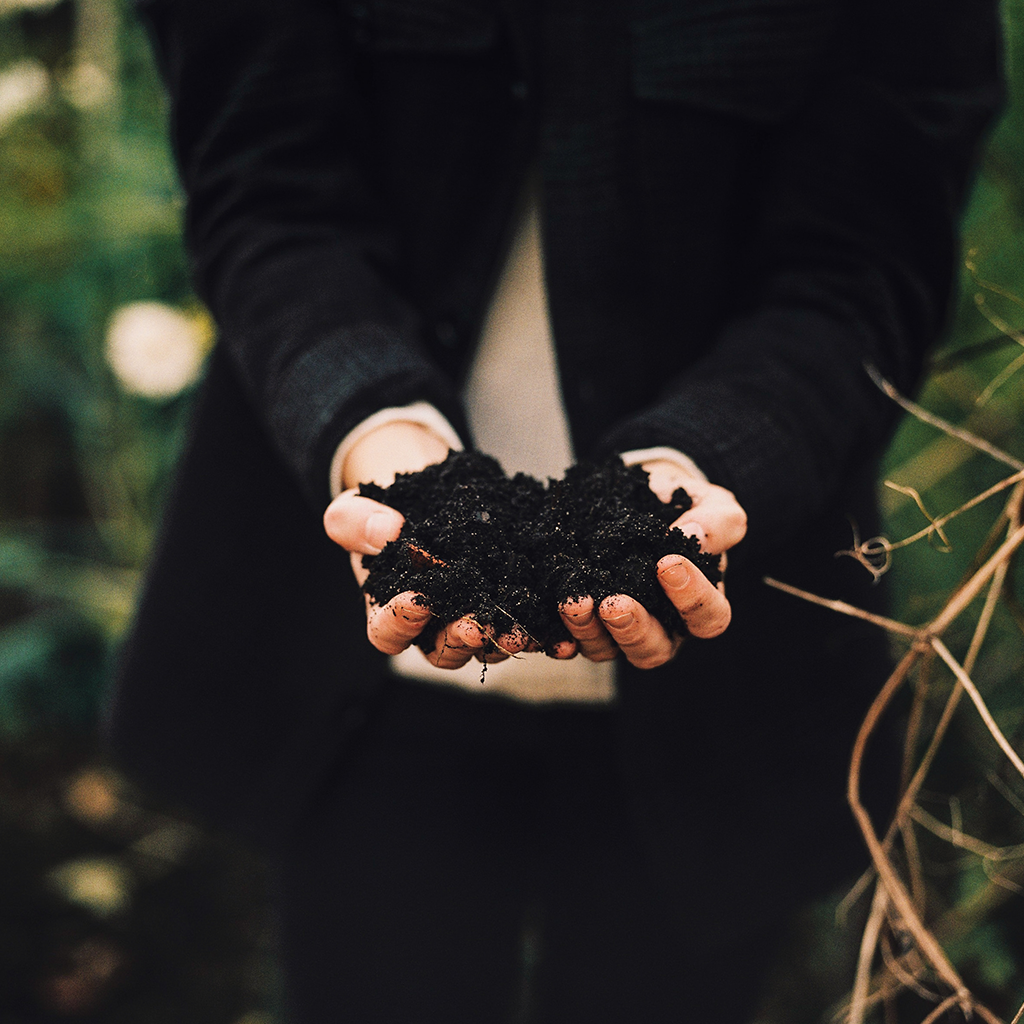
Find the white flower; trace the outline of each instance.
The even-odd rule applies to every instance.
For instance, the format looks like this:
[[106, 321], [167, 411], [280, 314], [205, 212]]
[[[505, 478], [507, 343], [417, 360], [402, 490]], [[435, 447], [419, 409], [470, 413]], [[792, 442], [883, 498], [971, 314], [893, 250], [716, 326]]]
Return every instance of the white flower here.
[[154, 399], [172, 398], [197, 379], [212, 333], [208, 319], [203, 315], [190, 316], [159, 302], [138, 302], [121, 307], [111, 319], [106, 338], [106, 358], [120, 384], [126, 391]]
[[126, 909], [130, 901], [131, 880], [126, 868], [116, 861], [103, 858], [87, 858], [64, 863], [50, 871], [47, 876], [50, 886], [70, 902], [87, 908], [98, 916], [106, 918]]
[[40, 61], [30, 58], [26, 58], [11, 65], [0, 73], [0, 130], [4, 129], [18, 117], [30, 111], [41, 103], [45, 97], [49, 87], [49, 75], [45, 67]]

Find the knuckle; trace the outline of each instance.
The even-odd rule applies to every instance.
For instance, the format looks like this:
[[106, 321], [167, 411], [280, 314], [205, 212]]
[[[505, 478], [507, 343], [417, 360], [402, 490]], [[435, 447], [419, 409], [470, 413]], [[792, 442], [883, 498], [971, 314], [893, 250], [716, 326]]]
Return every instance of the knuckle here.
[[685, 619], [699, 614], [706, 604], [705, 596], [702, 590], [694, 588], [683, 588], [672, 594], [673, 603], [679, 615]]
[[573, 637], [582, 643], [593, 643], [599, 641], [602, 634], [601, 628], [596, 622], [592, 621], [587, 624], [582, 626], [577, 624], [567, 622], [566, 626]]
[[641, 653], [627, 654], [628, 660], [637, 668], [643, 670], [647, 670], [659, 667], [667, 662], [671, 656], [670, 652], [659, 650]]
[[695, 623], [688, 623], [688, 628], [693, 635], [703, 639], [711, 639], [720, 635], [725, 632], [731, 622], [731, 609], [727, 607], [702, 620]]
[[618, 627], [610, 623], [606, 623], [607, 628], [620, 647], [638, 647], [644, 643], [646, 631], [640, 623], [634, 621], [623, 627]]
[[732, 513], [729, 521], [729, 525], [733, 531], [738, 533], [742, 536], [746, 533], [748, 522], [747, 513], [741, 507], [737, 507]]

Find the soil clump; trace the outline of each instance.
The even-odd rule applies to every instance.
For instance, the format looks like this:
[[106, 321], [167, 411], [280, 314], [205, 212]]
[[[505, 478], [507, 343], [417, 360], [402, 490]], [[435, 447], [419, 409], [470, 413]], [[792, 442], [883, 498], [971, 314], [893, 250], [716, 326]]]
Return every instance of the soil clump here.
[[440, 628], [466, 614], [494, 630], [495, 636], [523, 631], [535, 647], [547, 650], [570, 637], [557, 611], [565, 600], [591, 595], [596, 603], [617, 592], [635, 597], [670, 632], [683, 632], [681, 620], [657, 581], [656, 562], [666, 554], [679, 553], [691, 560], [713, 582], [719, 582], [718, 557], [702, 553], [696, 540], [669, 525], [692, 505], [682, 487], [665, 504], [650, 490], [647, 474], [640, 466], [626, 467], [618, 457], [571, 467], [562, 480], [549, 480], [547, 485], [523, 473], [507, 477], [496, 460], [479, 452], [452, 452], [445, 461], [416, 473], [399, 475], [389, 488], [362, 483], [359, 493], [397, 509], [406, 518], [400, 537], [377, 556], [363, 558], [369, 574], [363, 589], [380, 605], [406, 590], [419, 593], [433, 616], [416, 643], [431, 651]]

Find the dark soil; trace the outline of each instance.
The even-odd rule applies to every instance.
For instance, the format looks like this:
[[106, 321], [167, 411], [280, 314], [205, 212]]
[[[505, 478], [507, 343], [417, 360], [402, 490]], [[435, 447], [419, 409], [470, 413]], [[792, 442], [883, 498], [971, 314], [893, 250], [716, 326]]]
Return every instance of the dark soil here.
[[417, 591], [431, 609], [433, 620], [417, 641], [424, 650], [433, 649], [438, 630], [467, 613], [499, 635], [522, 630], [540, 647], [549, 650], [556, 642], [570, 638], [558, 614], [559, 603], [590, 594], [597, 603], [610, 594], [623, 593], [638, 599], [670, 632], [681, 632], [681, 620], [657, 581], [656, 562], [667, 553], [679, 553], [692, 560], [713, 583], [721, 579], [717, 557], [702, 553], [696, 540], [668, 526], [692, 504], [681, 487], [665, 505], [650, 491], [646, 472], [638, 466], [626, 467], [617, 457], [595, 464], [580, 464], [568, 470], [563, 480], [550, 480], [547, 485], [522, 473], [508, 479], [495, 459], [477, 452], [452, 452], [446, 461], [417, 473], [400, 475], [390, 488], [363, 483], [359, 493], [397, 509], [406, 519], [401, 535], [377, 556], [363, 558], [370, 573], [363, 589], [380, 604], [405, 591]]

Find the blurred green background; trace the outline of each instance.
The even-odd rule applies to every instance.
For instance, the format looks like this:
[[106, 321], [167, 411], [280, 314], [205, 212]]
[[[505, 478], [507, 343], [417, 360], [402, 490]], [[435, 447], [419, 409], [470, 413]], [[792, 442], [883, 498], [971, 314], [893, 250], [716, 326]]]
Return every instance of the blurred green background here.
[[[95, 729], [114, 648], [128, 620], [203, 358], [212, 343], [213, 327], [191, 293], [179, 232], [181, 204], [165, 136], [165, 106], [144, 35], [127, 6], [113, 0], [0, 0], [0, 1021], [268, 1022], [277, 1018], [271, 942], [262, 912], [260, 867], [246, 854], [151, 805], [107, 768], [95, 743]], [[985, 289], [964, 269], [956, 312], [921, 399], [930, 408], [1024, 459], [1024, 369], [988, 388], [1023, 349], [1004, 330], [1024, 327], [1024, 305]], [[1024, 297], [1024, 0], [1005, 0], [1010, 104], [992, 137], [965, 221], [965, 251], [975, 251], [976, 276]], [[924, 851], [937, 913], [973, 896], [988, 910], [949, 938], [958, 965], [993, 1008], [1011, 1018], [1024, 998], [1024, 890], [993, 881], [979, 858], [926, 842]], [[964, 829], [1000, 847], [1024, 842], [1024, 786], [1006, 768], [969, 709], [961, 711], [927, 794], [939, 819], [962, 813]], [[944, 514], [1007, 473], [1004, 467], [910, 419], [897, 433], [882, 476], [919, 489], [930, 512]], [[921, 543], [895, 553], [890, 579], [899, 618], [924, 622], [967, 570], [998, 513], [998, 498], [949, 524], [950, 554]], [[1020, 748], [1024, 718], [1024, 640], [1011, 599], [1001, 609], [975, 675], [1004, 730]], [[897, 540], [925, 524], [912, 500], [883, 488], [887, 535]], [[947, 638], [955, 654], [966, 649], [970, 620]]]

